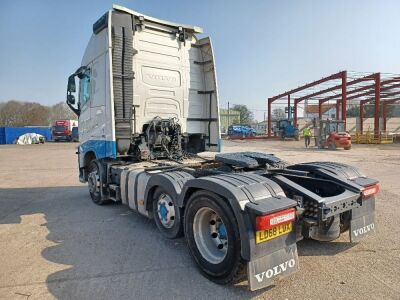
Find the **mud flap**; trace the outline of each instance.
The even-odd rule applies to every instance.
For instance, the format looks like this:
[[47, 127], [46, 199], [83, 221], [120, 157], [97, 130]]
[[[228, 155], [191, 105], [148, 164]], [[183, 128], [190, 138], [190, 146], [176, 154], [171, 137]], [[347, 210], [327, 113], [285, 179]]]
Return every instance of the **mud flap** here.
[[350, 223], [349, 233], [351, 242], [357, 242], [364, 238], [366, 236], [372, 233], [375, 233], [376, 226], [375, 225], [375, 214], [373, 211], [372, 213], [360, 217], [356, 219], [351, 220]]
[[270, 254], [249, 262], [248, 263], [248, 278], [250, 290], [253, 291], [269, 286], [273, 284], [275, 280], [286, 277], [294, 273], [298, 270], [299, 266], [297, 247], [295, 243], [291, 245], [274, 252]]

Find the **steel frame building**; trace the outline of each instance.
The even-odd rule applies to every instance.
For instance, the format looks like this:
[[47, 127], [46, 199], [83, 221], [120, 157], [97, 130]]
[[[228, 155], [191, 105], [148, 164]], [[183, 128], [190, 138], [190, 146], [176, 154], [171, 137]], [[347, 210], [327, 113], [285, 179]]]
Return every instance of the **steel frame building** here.
[[317, 101], [319, 106], [319, 118], [322, 118], [322, 104], [329, 101], [333, 101], [336, 105], [337, 119], [343, 120], [346, 125], [347, 109], [347, 104], [351, 101], [358, 102], [360, 106], [360, 131], [363, 132], [364, 107], [368, 103], [374, 103], [374, 130], [375, 134], [380, 134], [380, 128], [379, 119], [381, 114], [380, 109], [381, 103], [383, 103], [383, 130], [386, 130], [387, 114], [387, 105], [392, 104], [400, 100], [400, 75], [396, 74], [380, 73], [363, 73], [347, 71], [341, 71], [336, 73], [269, 98], [268, 99], [268, 136], [271, 136], [272, 118], [272, 105], [275, 101], [283, 99], [287, 104], [289, 108], [293, 102], [294, 108], [294, 124], [297, 125], [298, 115], [298, 104], [306, 100], [311, 101]]

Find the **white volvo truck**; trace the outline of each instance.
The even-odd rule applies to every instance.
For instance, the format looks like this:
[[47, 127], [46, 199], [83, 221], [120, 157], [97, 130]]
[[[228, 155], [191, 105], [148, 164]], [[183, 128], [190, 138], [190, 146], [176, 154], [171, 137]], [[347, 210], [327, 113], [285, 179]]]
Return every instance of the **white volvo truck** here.
[[190, 252], [202, 273], [211, 280], [223, 284], [238, 280], [247, 274], [250, 289], [255, 290], [271, 285], [276, 279], [287, 276], [298, 270], [299, 265], [296, 242], [303, 238], [327, 241], [336, 240], [341, 233], [349, 231], [350, 242], [356, 242], [375, 230], [375, 195], [379, 190], [378, 182], [363, 175], [354, 167], [332, 162], [320, 162], [297, 164], [286, 163], [272, 154], [250, 152], [230, 153], [218, 153], [220, 149], [218, 90], [214, 56], [210, 38], [198, 38], [202, 28], [179, 24], [150, 17], [123, 7], [115, 5], [93, 25], [93, 32], [80, 66], [68, 79], [67, 103], [79, 117], [79, 129], [80, 143], [78, 152], [80, 181], [88, 182], [89, 192], [94, 203], [101, 205], [111, 201], [121, 202], [141, 214], [154, 219], [161, 234], [168, 238], [175, 238], [184, 235]]

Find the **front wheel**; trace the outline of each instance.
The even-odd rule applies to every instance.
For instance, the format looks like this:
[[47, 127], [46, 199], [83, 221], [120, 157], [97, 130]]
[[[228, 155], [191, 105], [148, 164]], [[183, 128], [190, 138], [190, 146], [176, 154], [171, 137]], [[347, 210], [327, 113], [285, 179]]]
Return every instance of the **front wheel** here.
[[160, 231], [166, 238], [173, 239], [182, 236], [183, 232], [181, 217], [181, 209], [176, 206], [176, 202], [170, 194], [162, 188], [158, 187], [155, 191], [153, 197], [153, 207], [154, 219], [157, 226]]
[[103, 199], [102, 190], [103, 189], [104, 177], [101, 167], [100, 163], [99, 163], [95, 160], [94, 160], [89, 164], [88, 169], [88, 186], [90, 195], [92, 200], [95, 204], [102, 205], [106, 203], [107, 201]]
[[220, 197], [213, 193], [206, 191], [200, 191], [193, 194], [189, 200], [185, 210], [184, 225], [185, 235], [190, 252], [201, 272], [209, 279], [219, 284], [227, 284], [238, 278], [243, 272], [244, 268], [244, 264], [241, 257], [241, 247], [239, 230], [236, 219], [229, 205]]

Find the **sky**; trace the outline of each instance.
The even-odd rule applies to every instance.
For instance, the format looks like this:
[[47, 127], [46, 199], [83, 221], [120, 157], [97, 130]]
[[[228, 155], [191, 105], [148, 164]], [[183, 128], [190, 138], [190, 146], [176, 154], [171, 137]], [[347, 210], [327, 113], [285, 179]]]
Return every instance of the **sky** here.
[[335, 1], [288, 0], [272, 1], [238, 1], [208, 0], [198, 1], [158, 0], [116, 1], [98, 0], [94, 1], [15, 0], [0, 2], [0, 102], [11, 100], [33, 101], [49, 105], [65, 100], [67, 77], [79, 67], [84, 50], [92, 32], [92, 24], [116, 3], [151, 16], [180, 23], [201, 26], [204, 30], [203, 36], [212, 36], [215, 55], [221, 107], [237, 104], [245, 104], [254, 112], [258, 121], [263, 118], [267, 98], [303, 84], [342, 70], [365, 72], [377, 72], [400, 73], [400, 1], [339, 0]]

